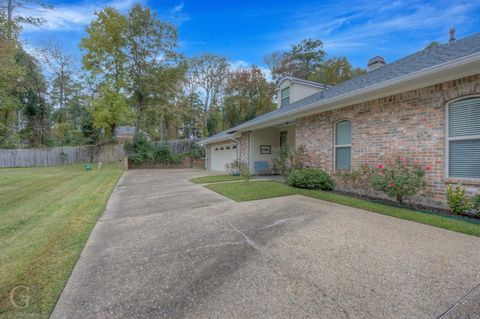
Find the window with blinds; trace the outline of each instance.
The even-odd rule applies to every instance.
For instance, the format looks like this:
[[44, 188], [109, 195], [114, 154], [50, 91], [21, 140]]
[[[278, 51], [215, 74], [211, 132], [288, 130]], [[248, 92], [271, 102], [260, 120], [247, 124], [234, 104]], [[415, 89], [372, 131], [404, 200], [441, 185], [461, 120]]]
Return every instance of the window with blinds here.
[[342, 120], [344, 121], [337, 122], [335, 126], [335, 170], [347, 170], [351, 169], [351, 121], [347, 120]]
[[449, 177], [458, 178], [473, 178], [480, 179], [480, 97], [472, 97], [453, 102], [448, 107], [448, 133], [447, 137], [448, 157], [448, 173]]

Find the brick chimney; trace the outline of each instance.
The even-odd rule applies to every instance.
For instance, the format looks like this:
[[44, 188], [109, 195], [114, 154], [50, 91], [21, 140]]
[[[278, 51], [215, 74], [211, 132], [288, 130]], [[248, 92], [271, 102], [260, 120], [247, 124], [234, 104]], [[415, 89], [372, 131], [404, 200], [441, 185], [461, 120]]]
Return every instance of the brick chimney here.
[[386, 63], [384, 58], [380, 56], [376, 56], [368, 60], [367, 67], [367, 71], [371, 71], [379, 68], [385, 65]]
[[449, 31], [450, 36], [449, 43], [451, 44], [455, 43], [455, 32], [456, 32], [455, 28], [451, 28]]

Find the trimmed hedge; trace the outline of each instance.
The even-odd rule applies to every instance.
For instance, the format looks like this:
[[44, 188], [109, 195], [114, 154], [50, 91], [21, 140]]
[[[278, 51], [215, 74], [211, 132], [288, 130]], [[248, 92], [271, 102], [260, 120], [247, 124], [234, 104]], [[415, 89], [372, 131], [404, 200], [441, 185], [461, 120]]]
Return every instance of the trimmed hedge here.
[[291, 170], [287, 177], [286, 182], [288, 185], [299, 188], [311, 189], [332, 190], [334, 186], [334, 182], [326, 172], [320, 169], [316, 168], [303, 168], [299, 169], [295, 169]]

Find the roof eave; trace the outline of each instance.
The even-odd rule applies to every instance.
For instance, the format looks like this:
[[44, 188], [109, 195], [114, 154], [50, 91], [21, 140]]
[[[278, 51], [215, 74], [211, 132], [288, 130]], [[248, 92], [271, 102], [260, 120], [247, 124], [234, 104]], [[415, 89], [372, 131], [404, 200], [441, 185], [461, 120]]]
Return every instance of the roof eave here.
[[300, 79], [288, 76], [287, 77], [283, 77], [277, 84], [276, 87], [277, 91], [280, 87], [281, 83], [282, 83], [287, 80], [288, 80], [291, 82], [297, 83], [313, 87], [321, 89], [324, 89], [330, 86], [327, 85], [322, 83], [317, 83], [312, 81]]
[[[471, 75], [480, 74], [480, 52], [474, 54], [405, 75], [364, 88], [356, 90], [325, 100], [313, 103], [305, 107], [291, 110], [271, 117], [263, 121], [252, 124], [245, 123], [233, 128], [239, 131], [249, 129], [257, 129], [302, 116], [318, 113], [320, 107], [322, 112], [339, 108], [354, 104], [363, 102], [386, 96], [408, 91], [416, 88], [420, 88]], [[386, 92], [387, 88], [390, 91]]]

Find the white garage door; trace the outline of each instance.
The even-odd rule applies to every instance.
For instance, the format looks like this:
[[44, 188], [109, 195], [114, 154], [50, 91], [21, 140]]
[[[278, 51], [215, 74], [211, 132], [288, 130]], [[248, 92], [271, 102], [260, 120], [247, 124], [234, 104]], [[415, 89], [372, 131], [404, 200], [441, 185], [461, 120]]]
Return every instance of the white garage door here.
[[226, 144], [224, 145], [217, 145], [212, 147], [211, 154], [211, 169], [221, 171], [227, 171], [226, 165], [237, 159], [237, 146], [234, 144]]

